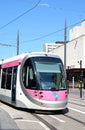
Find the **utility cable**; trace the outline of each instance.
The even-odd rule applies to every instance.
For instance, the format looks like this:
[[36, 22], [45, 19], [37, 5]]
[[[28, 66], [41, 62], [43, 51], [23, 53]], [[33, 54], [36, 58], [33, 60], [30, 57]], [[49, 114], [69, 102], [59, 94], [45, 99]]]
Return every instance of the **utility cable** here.
[[[47, 34], [40, 37], [35, 38], [30, 40], [24, 41], [23, 40], [24, 43], [30, 41], [35, 41], [40, 40], [46, 37], [48, 37], [55, 34], [56, 33], [61, 32], [59, 31], [64, 31], [64, 28], [57, 30], [53, 32]], [[81, 22], [85, 20], [81, 20], [81, 21], [75, 23], [66, 27], [66, 29], [70, 28], [76, 25], [81, 23]]]
[[9, 44], [1, 43], [0, 44], [1, 46], [5, 46], [12, 47], [16, 47], [16, 45]]
[[4, 28], [10, 24], [14, 22], [25, 15], [26, 14], [34, 9], [38, 6], [41, 1], [42, 0], [39, 0], [33, 7], [21, 14], [12, 20], [10, 21], [6, 24], [0, 27], [0, 30]]

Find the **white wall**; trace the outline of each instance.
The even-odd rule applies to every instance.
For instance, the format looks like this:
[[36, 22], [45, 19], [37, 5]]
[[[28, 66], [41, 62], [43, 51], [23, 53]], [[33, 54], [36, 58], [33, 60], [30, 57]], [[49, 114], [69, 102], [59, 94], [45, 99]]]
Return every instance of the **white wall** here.
[[80, 26], [77, 26], [73, 27], [71, 30], [70, 28], [70, 32], [69, 30], [70, 35], [69, 39], [70, 41], [80, 36], [81, 34], [81, 27]]
[[[67, 43], [66, 48], [66, 66], [68, 67], [69, 66], [71, 68], [80, 68], [80, 63], [79, 63], [81, 59], [82, 61], [82, 67], [85, 68], [85, 36], [81, 36], [83, 37], [79, 37], [78, 39], [75, 39]], [[60, 45], [60, 46], [50, 52], [51, 53], [53, 53], [59, 55], [63, 61], [64, 64], [64, 45]]]
[[[85, 68], [85, 21], [84, 21], [80, 24], [82, 25], [76, 26], [70, 30], [70, 41], [67, 43], [66, 48], [67, 52], [66, 50], [66, 64], [67, 68], [69, 66], [71, 68], [80, 68], [80, 62], [82, 59], [82, 68]], [[54, 53], [60, 56], [63, 61], [64, 64], [64, 45], [57, 44], [57, 48], [50, 51], [50, 53]]]
[[[66, 51], [67, 55], [67, 61], [66, 65], [71, 67], [72, 68], [79, 68], [80, 66], [79, 62], [80, 62], [81, 59], [83, 61], [84, 59], [83, 60], [84, 51], [83, 53], [84, 47], [83, 37], [78, 39], [72, 41], [67, 44], [67, 53]], [[85, 65], [81, 64], [84, 65], [82, 67]], [[82, 63], [83, 63], [83, 62], [82, 62]]]
[[57, 43], [57, 48], [50, 51], [50, 53], [55, 53], [53, 54], [59, 55], [63, 62], [64, 64], [64, 45], [58, 44]]

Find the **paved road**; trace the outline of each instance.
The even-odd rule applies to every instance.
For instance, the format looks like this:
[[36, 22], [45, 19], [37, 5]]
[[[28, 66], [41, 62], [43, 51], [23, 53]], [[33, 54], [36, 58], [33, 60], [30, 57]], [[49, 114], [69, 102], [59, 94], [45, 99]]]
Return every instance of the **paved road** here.
[[[78, 99], [85, 100], [85, 89], [82, 88], [82, 91], [80, 89], [76, 88], [70, 88], [69, 91], [69, 97], [77, 98]], [[81, 94], [82, 92], [82, 97], [81, 98]]]
[[19, 130], [16, 124], [9, 114], [4, 110], [1, 108], [0, 109], [0, 130]]
[[85, 130], [85, 90], [83, 89], [82, 91], [83, 95], [81, 99], [80, 96], [79, 89], [69, 89], [69, 96], [68, 108], [68, 112], [66, 112], [63, 114], [52, 114], [48, 115], [44, 114], [35, 114], [35, 115], [28, 112], [24, 112], [19, 110], [17, 110], [4, 104], [0, 103], [0, 130], [24, 130], [22, 129], [29, 130], [69, 130], [75, 129], [80, 130], [80, 129]]

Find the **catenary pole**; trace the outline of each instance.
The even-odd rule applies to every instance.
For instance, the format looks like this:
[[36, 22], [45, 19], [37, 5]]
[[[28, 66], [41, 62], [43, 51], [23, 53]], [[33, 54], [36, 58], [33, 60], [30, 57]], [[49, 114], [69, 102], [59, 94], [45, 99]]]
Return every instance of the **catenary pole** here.
[[66, 36], [66, 21], [65, 19], [65, 23], [64, 32], [64, 66], [66, 72], [66, 39], [67, 41]]
[[17, 55], [19, 55], [19, 32], [18, 30], [17, 37]]

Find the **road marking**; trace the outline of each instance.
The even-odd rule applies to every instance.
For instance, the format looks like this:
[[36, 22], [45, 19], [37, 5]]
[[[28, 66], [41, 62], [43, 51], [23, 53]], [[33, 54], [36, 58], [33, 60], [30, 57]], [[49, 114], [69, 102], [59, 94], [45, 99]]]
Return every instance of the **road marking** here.
[[85, 112], [82, 111], [74, 108], [68, 107], [68, 108], [72, 110], [80, 113], [85, 114]]
[[45, 128], [45, 130], [50, 130], [44, 123], [40, 122], [39, 122], [41, 126]]
[[69, 101], [74, 100], [75, 101], [76, 100], [77, 101], [81, 99], [79, 98], [75, 99], [77, 98], [70, 98]]
[[65, 123], [65, 121], [59, 118], [52, 115], [48, 115], [51, 117], [57, 120], [62, 123]]
[[15, 121], [19, 121], [22, 122], [20, 121], [25, 122], [31, 122], [38, 123], [46, 130], [50, 130], [45, 124], [39, 121], [27, 120], [22, 120], [19, 119]]

